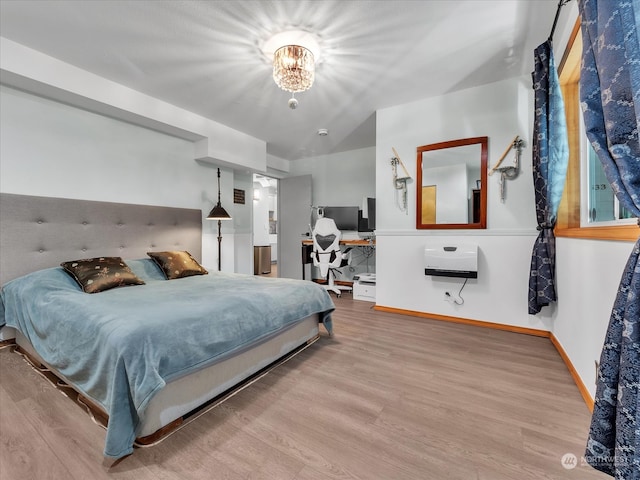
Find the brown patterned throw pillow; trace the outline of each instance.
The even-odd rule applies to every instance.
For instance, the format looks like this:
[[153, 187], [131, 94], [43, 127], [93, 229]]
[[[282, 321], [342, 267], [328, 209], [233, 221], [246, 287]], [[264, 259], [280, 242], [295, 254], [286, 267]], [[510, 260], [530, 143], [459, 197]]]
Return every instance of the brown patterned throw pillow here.
[[197, 275], [205, 275], [209, 272], [204, 268], [186, 251], [166, 251], [162, 252], [146, 252], [163, 271], [167, 279], [174, 279]]
[[136, 276], [122, 259], [121, 257], [96, 257], [98, 258], [76, 260], [60, 263], [64, 270], [76, 280], [84, 292], [89, 293], [97, 293], [114, 288], [131, 285], [143, 285], [146, 283]]

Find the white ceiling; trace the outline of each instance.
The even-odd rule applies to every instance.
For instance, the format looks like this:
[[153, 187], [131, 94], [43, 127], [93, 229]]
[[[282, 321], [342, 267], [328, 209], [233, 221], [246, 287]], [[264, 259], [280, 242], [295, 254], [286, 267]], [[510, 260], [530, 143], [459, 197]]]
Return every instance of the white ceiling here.
[[[267, 153], [292, 160], [375, 145], [375, 113], [378, 109], [530, 73], [533, 68], [533, 49], [549, 36], [558, 0], [393, 0], [206, 1], [96, 0], [24, 1], [2, 0], [0, 4], [0, 35], [101, 76], [209, 118], [267, 142]], [[293, 28], [312, 32], [318, 38], [322, 51], [313, 88], [297, 95], [299, 107], [293, 111], [286, 106], [290, 94], [277, 88], [271, 76], [271, 67], [259, 48], [274, 33]], [[319, 128], [329, 129], [329, 135], [321, 138], [316, 133]]]

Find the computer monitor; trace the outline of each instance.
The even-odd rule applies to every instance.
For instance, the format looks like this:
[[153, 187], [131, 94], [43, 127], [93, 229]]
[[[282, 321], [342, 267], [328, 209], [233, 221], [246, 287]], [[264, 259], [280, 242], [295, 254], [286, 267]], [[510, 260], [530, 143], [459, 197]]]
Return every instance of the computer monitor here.
[[373, 230], [369, 228], [368, 223], [368, 218], [364, 217], [363, 216], [365, 212], [366, 211], [360, 210], [358, 212], [358, 232], [372, 232]]
[[327, 206], [323, 207], [324, 213], [324, 217], [333, 219], [338, 229], [342, 231], [358, 231], [358, 206]]
[[367, 198], [368, 222], [368, 226], [369, 230], [374, 231], [376, 228], [376, 198]]
[[363, 204], [362, 209], [359, 212], [358, 232], [371, 232], [375, 231], [376, 223], [375, 198], [368, 197], [363, 198]]

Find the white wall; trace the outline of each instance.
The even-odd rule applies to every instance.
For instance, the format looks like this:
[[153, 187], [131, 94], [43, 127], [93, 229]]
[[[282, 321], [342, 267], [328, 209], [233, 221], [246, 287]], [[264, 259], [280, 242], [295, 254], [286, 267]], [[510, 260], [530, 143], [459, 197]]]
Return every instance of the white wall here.
[[[252, 240], [253, 196], [253, 182], [251, 173], [234, 171], [234, 188], [245, 191], [245, 204], [239, 204], [227, 205], [233, 210], [227, 210], [233, 217], [233, 224], [235, 231], [233, 238], [234, 244], [234, 269], [235, 273], [253, 274], [253, 244]], [[223, 250], [226, 246], [226, 240], [223, 238]], [[223, 252], [223, 258], [227, 253]]]
[[[528, 316], [527, 311], [528, 280], [531, 249], [537, 233], [533, 200], [530, 141], [532, 101], [529, 91], [530, 79], [522, 77], [377, 111], [376, 181], [377, 211], [377, 303], [384, 306], [539, 329], [549, 329], [551, 324], [547, 318]], [[507, 201], [500, 203], [498, 178], [488, 177], [488, 228], [484, 231], [472, 230], [416, 231], [416, 180], [408, 183], [408, 213], [403, 213], [396, 204], [390, 162], [394, 147], [411, 174], [416, 177], [417, 146], [470, 137], [489, 136], [489, 166], [498, 159], [517, 134], [526, 141], [520, 176], [507, 183]], [[469, 280], [463, 292], [464, 305], [456, 306], [444, 300], [444, 292], [462, 286], [462, 280], [443, 280], [424, 276], [422, 255], [426, 242], [433, 237], [445, 241], [478, 243], [480, 252], [478, 280]]]
[[[488, 227], [493, 230], [504, 229], [535, 229], [535, 209], [529, 201], [533, 194], [531, 162], [532, 100], [530, 93], [530, 76], [503, 81], [438, 97], [380, 110], [377, 115], [376, 158], [376, 191], [378, 199], [378, 228], [388, 230], [415, 230], [416, 147], [444, 141], [488, 135], [489, 165], [494, 164], [517, 134], [528, 143], [523, 153], [521, 174], [515, 179], [507, 181], [506, 192], [507, 200], [503, 205], [499, 198], [499, 185], [497, 175], [488, 178]], [[390, 160], [393, 155], [393, 146], [415, 180], [409, 182], [409, 212], [402, 214], [395, 205]], [[507, 166], [512, 160], [511, 156], [504, 161]], [[384, 196], [386, 201], [379, 201]]]
[[312, 197], [313, 205], [350, 206], [362, 206], [362, 197], [375, 197], [376, 187], [375, 148], [371, 147], [293, 161], [292, 160], [288, 177], [308, 174], [312, 174]]
[[[523, 77], [382, 110], [377, 113], [376, 181], [377, 211], [377, 304], [394, 308], [466, 318], [521, 327], [549, 330], [557, 338], [591, 394], [595, 394], [595, 376], [594, 361], [599, 358], [614, 299], [624, 266], [633, 247], [632, 243], [562, 238], [557, 239], [557, 291], [559, 300], [535, 316], [527, 314], [528, 280], [532, 247], [537, 235], [535, 217], [531, 161], [531, 142], [533, 103], [529, 77]], [[525, 140], [520, 176], [506, 184], [506, 202], [500, 203], [498, 178], [494, 176], [488, 178], [488, 227], [486, 231], [461, 230], [455, 231], [419, 231], [415, 229], [416, 205], [415, 182], [409, 183], [409, 213], [403, 214], [395, 204], [389, 162], [394, 146], [415, 179], [416, 147], [435, 142], [485, 135], [489, 137], [489, 166], [493, 165], [516, 134]], [[434, 237], [438, 240], [478, 243], [480, 252], [478, 279], [469, 281], [463, 291], [464, 305], [456, 306], [444, 301], [444, 291], [455, 291], [461, 280], [424, 277], [422, 270], [422, 251], [426, 242]]]
[[595, 361], [599, 360], [614, 301], [624, 268], [633, 248], [633, 243], [583, 239], [559, 238], [556, 243], [557, 249], [557, 286], [558, 302], [552, 313], [552, 332], [568, 355], [581, 378], [593, 397], [595, 393]]
[[[205, 217], [217, 200], [217, 184], [216, 169], [194, 162], [192, 142], [72, 107], [3, 86], [0, 91], [0, 191], [9, 193], [201, 209]], [[217, 266], [217, 225], [210, 221], [203, 220], [203, 264], [210, 268]], [[233, 241], [233, 223], [223, 222], [223, 236], [230, 236], [224, 244], [223, 270], [234, 271]], [[233, 171], [222, 169], [222, 204], [232, 206]]]
[[3, 84], [59, 101], [76, 107], [149, 128], [195, 142], [193, 150], [194, 157], [202, 161], [231, 168], [244, 167], [263, 171], [267, 168], [266, 155], [266, 142], [214, 121], [124, 86], [7, 39], [0, 37], [0, 67]]

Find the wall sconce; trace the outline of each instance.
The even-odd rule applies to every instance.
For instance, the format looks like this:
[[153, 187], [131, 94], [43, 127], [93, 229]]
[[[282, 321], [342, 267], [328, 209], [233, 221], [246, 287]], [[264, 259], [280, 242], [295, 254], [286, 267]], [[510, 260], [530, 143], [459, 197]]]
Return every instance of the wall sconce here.
[[[408, 214], [407, 201], [407, 182], [412, 179], [400, 158], [396, 150], [392, 147], [394, 155], [391, 159], [391, 163], [393, 172], [393, 182], [396, 192], [396, 196], [400, 192], [401, 197], [399, 201], [396, 198], [396, 202], [401, 210]], [[403, 173], [398, 174], [398, 165], [402, 166]]]
[[[496, 171], [500, 173], [500, 177], [499, 181], [500, 185], [500, 199], [503, 204], [505, 200], [505, 180], [507, 179], [511, 180], [516, 178], [519, 173], [519, 164], [522, 151], [525, 142], [516, 135], [502, 155], [494, 165], [488, 172], [489, 177]], [[515, 149], [515, 156], [513, 165], [505, 166], [501, 166], [501, 164], [511, 149]]]

